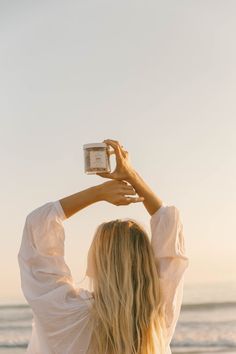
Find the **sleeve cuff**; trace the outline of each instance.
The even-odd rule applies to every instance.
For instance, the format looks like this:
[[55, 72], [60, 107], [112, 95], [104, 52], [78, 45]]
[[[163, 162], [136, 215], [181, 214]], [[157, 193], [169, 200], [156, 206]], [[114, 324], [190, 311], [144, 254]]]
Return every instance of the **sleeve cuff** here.
[[63, 209], [59, 200], [55, 201], [54, 200], [54, 205], [57, 211], [59, 218], [63, 221], [67, 219], [66, 215], [65, 214]]
[[154, 219], [158, 218], [164, 211], [166, 208], [163, 204], [162, 205], [155, 213], [151, 215], [150, 219], [151, 223], [152, 223]]

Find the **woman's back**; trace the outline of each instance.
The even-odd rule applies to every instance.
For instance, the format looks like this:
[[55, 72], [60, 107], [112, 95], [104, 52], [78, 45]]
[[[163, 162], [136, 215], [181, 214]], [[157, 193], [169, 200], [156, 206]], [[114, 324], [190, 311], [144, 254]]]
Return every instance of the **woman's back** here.
[[[76, 289], [73, 285], [73, 280], [69, 269], [64, 260], [64, 233], [63, 222], [66, 218], [60, 203], [60, 201], [47, 203], [30, 213], [27, 217], [24, 229], [21, 247], [18, 258], [21, 272], [22, 289], [27, 300], [32, 308], [36, 321], [33, 328], [31, 341], [27, 353], [33, 353], [37, 352], [65, 354], [87, 353], [92, 336], [93, 323], [91, 315], [91, 310], [94, 303], [94, 299], [91, 292], [85, 289]], [[165, 300], [166, 309], [165, 313], [168, 327], [167, 354], [169, 349], [169, 344], [174, 332], [182, 301], [183, 283], [183, 276], [188, 264], [188, 259], [185, 253], [183, 229], [178, 210], [173, 206], [162, 206], [151, 218], [151, 243], [159, 276], [161, 291]]]

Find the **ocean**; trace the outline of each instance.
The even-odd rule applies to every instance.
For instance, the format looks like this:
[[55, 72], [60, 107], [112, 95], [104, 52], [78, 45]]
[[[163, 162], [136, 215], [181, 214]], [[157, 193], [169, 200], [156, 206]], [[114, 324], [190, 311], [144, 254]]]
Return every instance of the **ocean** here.
[[[184, 297], [180, 315], [173, 338], [171, 342], [171, 349], [173, 354], [178, 353], [200, 354], [217, 353], [232, 353], [236, 354], [236, 288], [235, 284], [221, 284], [202, 287], [201, 285], [186, 288], [184, 292]], [[25, 353], [31, 332], [32, 311], [27, 304], [5, 304], [0, 305], [0, 354], [16, 354]]]

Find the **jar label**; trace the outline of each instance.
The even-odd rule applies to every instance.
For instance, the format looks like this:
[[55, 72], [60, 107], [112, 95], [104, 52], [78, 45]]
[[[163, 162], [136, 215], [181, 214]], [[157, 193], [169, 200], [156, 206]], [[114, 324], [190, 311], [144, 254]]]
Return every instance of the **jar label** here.
[[90, 151], [90, 167], [93, 168], [106, 168], [106, 156], [104, 152], [102, 151]]

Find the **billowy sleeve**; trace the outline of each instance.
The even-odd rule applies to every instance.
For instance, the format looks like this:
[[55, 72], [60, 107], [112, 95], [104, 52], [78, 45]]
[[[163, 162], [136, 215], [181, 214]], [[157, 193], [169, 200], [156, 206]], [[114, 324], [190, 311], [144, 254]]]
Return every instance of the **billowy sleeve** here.
[[[76, 345], [76, 342], [81, 344], [85, 337], [86, 325], [89, 321], [88, 310], [88, 306], [85, 302], [79, 295], [79, 289], [76, 289], [70, 270], [65, 261], [64, 256], [64, 247], [65, 235], [63, 222], [66, 218], [62, 207], [59, 200], [55, 201], [49, 202], [37, 208], [27, 215], [24, 226], [22, 239], [18, 256], [18, 261], [20, 269], [21, 281], [21, 288], [26, 299], [33, 311], [33, 313], [48, 339], [52, 349], [57, 353], [64, 353], [71, 347]], [[88, 335], [84, 345], [87, 345]]]
[[151, 227], [151, 244], [154, 252], [156, 264], [159, 276], [161, 292], [165, 307], [165, 316], [167, 327], [167, 344], [169, 345], [173, 336], [180, 312], [183, 296], [184, 275], [185, 271], [189, 264], [189, 259], [186, 254], [184, 237], [183, 226], [179, 210], [173, 205], [171, 206], [161, 206], [151, 217], [150, 223]]

